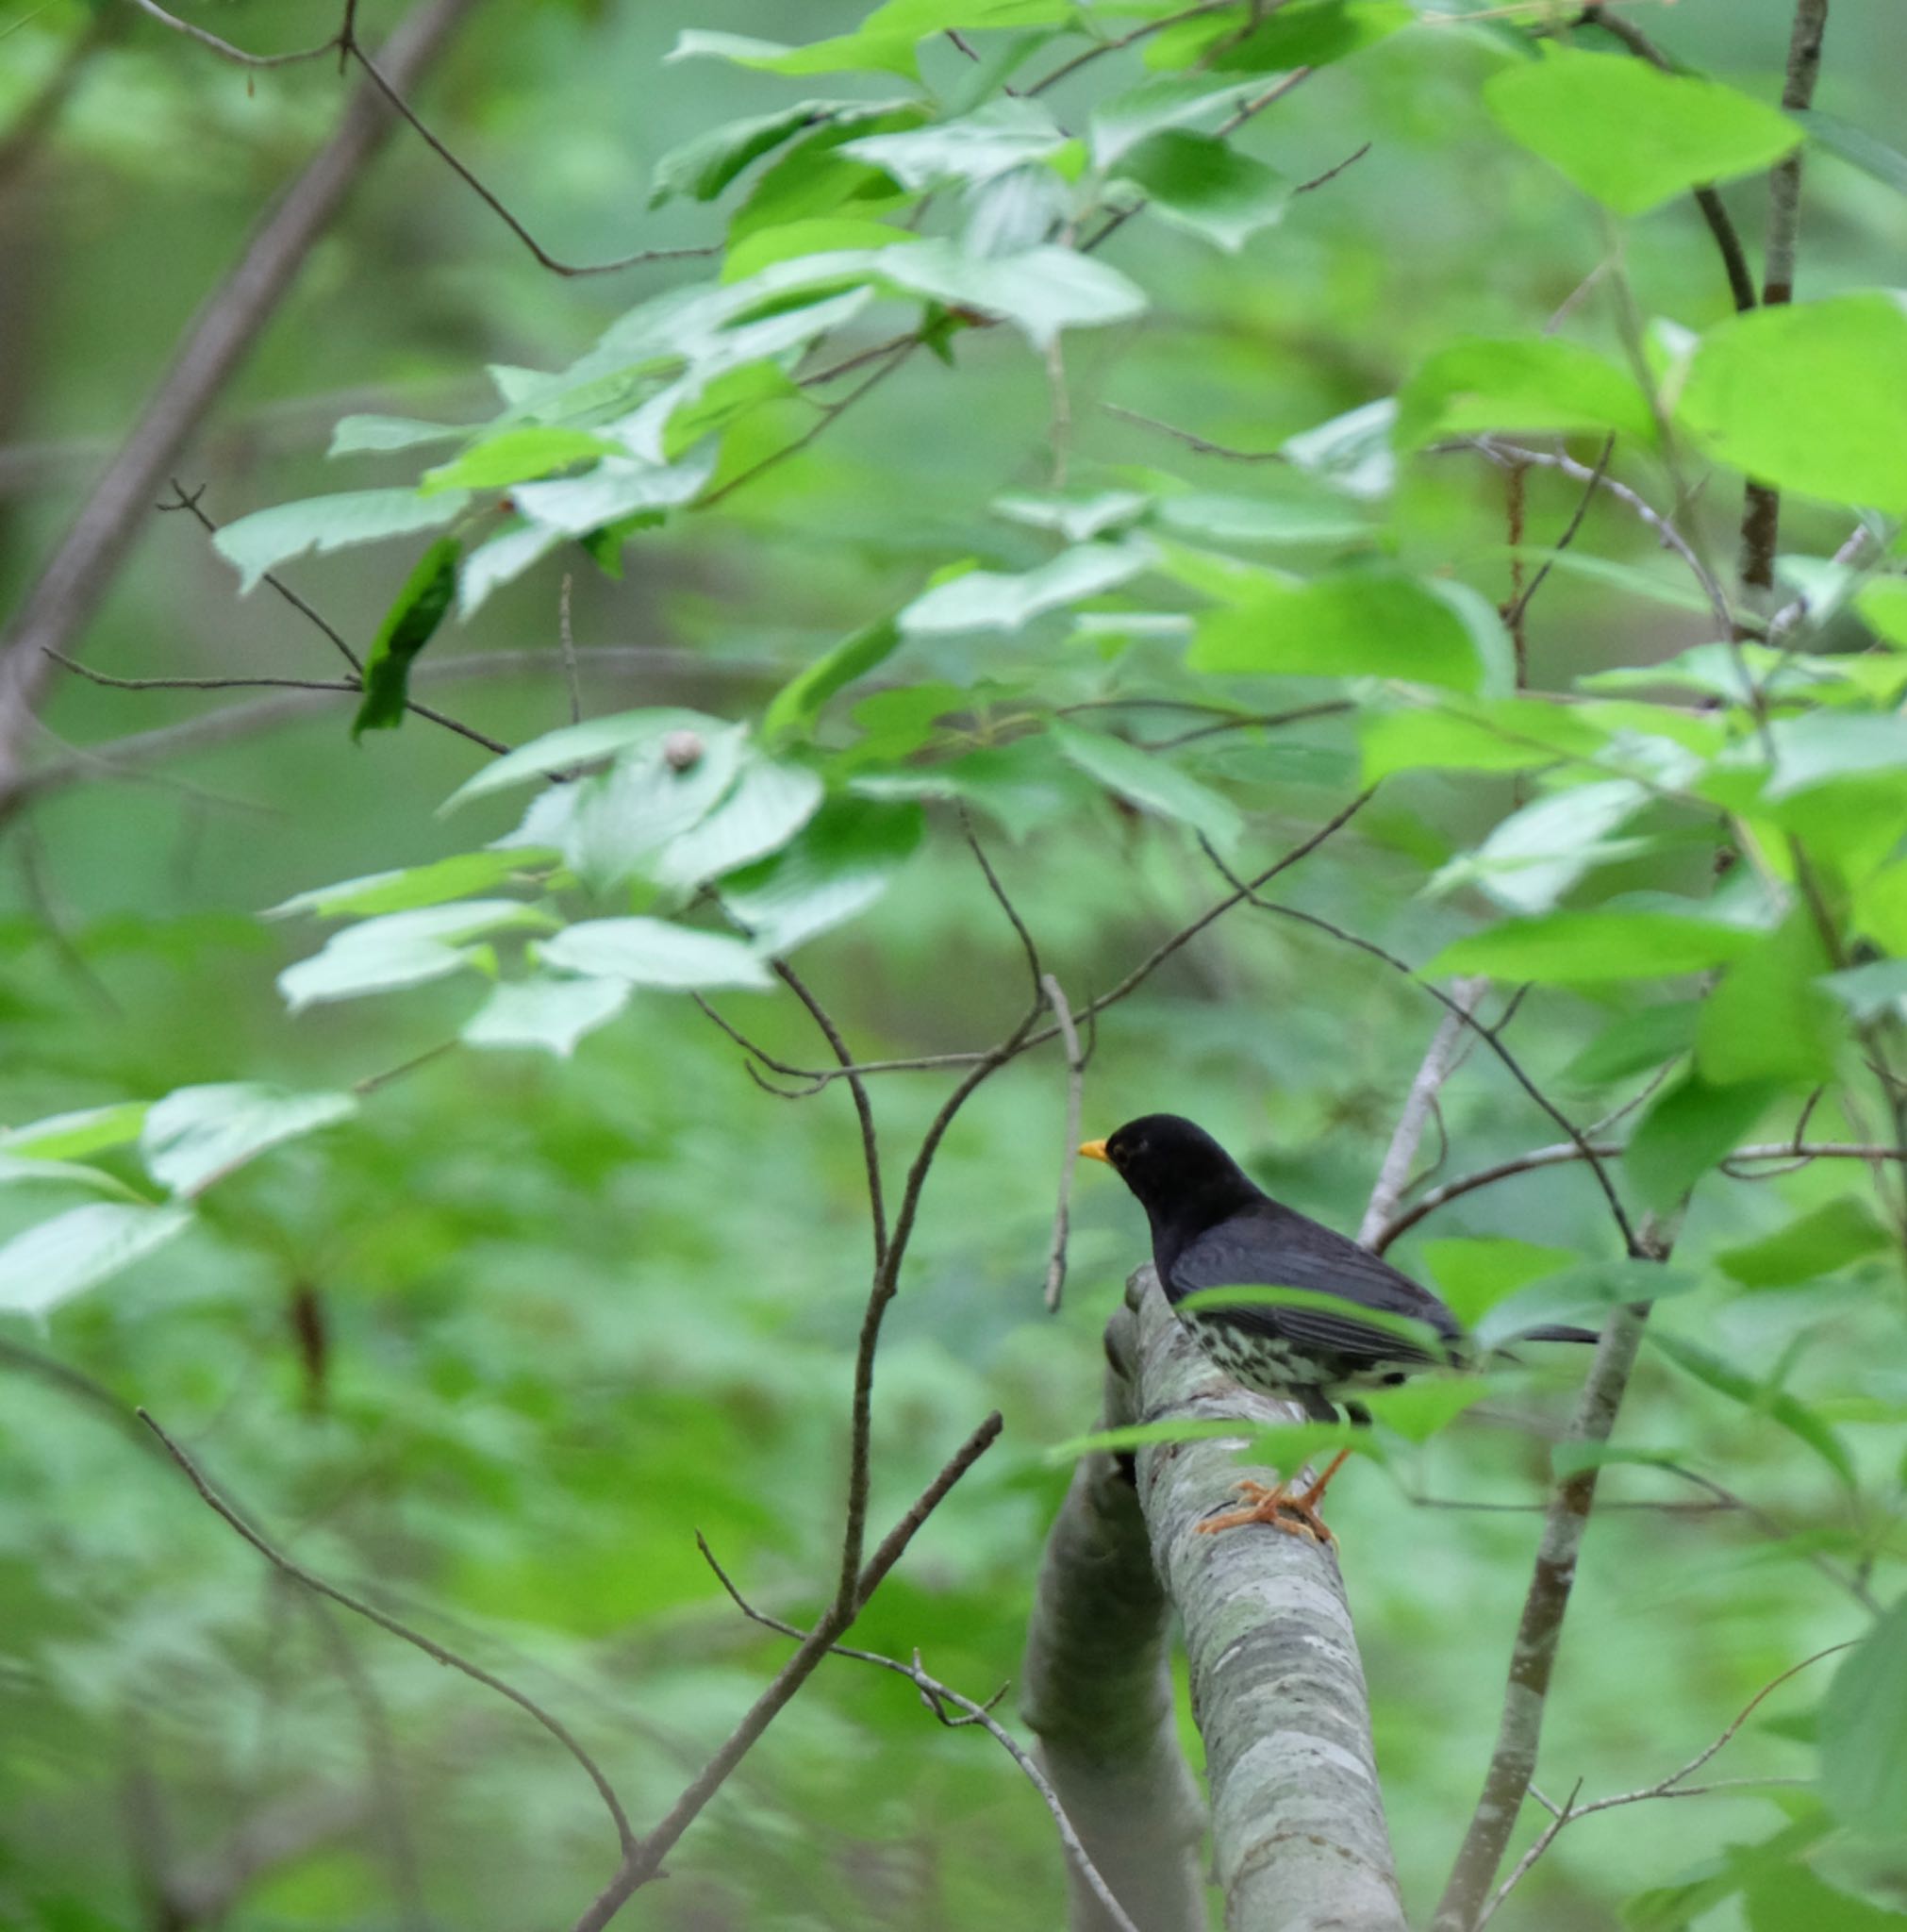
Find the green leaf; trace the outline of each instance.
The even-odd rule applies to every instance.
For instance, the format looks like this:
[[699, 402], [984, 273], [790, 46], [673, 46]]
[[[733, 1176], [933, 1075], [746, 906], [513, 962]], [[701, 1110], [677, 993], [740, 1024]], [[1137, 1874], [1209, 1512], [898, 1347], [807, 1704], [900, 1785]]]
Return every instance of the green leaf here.
[[1816, 983], [1831, 963], [1809, 914], [1799, 909], [1730, 967], [1706, 1002], [1697, 1036], [1696, 1065], [1701, 1079], [1714, 1085], [1770, 1080], [1808, 1083], [1831, 1078], [1844, 1030], [1841, 1012], [1832, 996]]
[[29, 1228], [0, 1248], [0, 1310], [44, 1318], [54, 1307], [107, 1279], [174, 1239], [193, 1223], [192, 1210], [183, 1207], [138, 1207], [111, 1202], [83, 1206]]
[[1048, 727], [1054, 743], [1069, 762], [1136, 808], [1187, 824], [1221, 848], [1231, 848], [1242, 832], [1242, 817], [1229, 800], [1172, 764], [1167, 758], [1112, 737], [1055, 722]]
[[247, 592], [278, 565], [308, 551], [321, 554], [447, 525], [461, 512], [468, 499], [460, 492], [447, 491], [427, 497], [406, 489], [383, 489], [336, 494], [291, 503], [255, 512], [224, 526], [212, 540], [213, 547], [240, 573], [241, 591]]
[[147, 1205], [139, 1194], [115, 1176], [100, 1169], [77, 1163], [20, 1156], [0, 1150], [0, 1186], [21, 1184], [75, 1185], [108, 1193], [142, 1205]]
[[725, 910], [750, 933], [755, 950], [764, 958], [784, 958], [804, 942], [857, 916], [881, 897], [920, 843], [924, 821], [919, 807], [883, 805], [848, 797], [828, 802], [795, 841], [771, 858], [723, 878], [719, 891]]
[[1444, 1299], [1466, 1327], [1471, 1327], [1485, 1311], [1534, 1279], [1554, 1275], [1576, 1258], [1571, 1251], [1504, 1238], [1455, 1238], [1427, 1241], [1423, 1248], [1425, 1262]]
[[1762, 937], [1757, 931], [1689, 914], [1664, 911], [1603, 909], [1556, 912], [1534, 918], [1510, 921], [1451, 943], [1418, 974], [1426, 980], [1473, 973], [1513, 981], [1567, 984], [1673, 976], [1721, 966], [1751, 950]]
[[1093, 166], [1109, 172], [1124, 156], [1155, 135], [1216, 114], [1230, 112], [1251, 95], [1253, 83], [1236, 81], [1218, 87], [1203, 74], [1160, 75], [1093, 105], [1088, 116], [1087, 146]]
[[1196, 540], [1242, 545], [1337, 544], [1368, 537], [1370, 528], [1362, 515], [1336, 503], [1298, 497], [1252, 498], [1208, 491], [1186, 491], [1164, 497], [1153, 511], [1157, 525]]
[[1524, 434], [1583, 430], [1615, 430], [1646, 444], [1655, 441], [1655, 424], [1647, 399], [1625, 370], [1590, 349], [1557, 336], [1501, 339], [1461, 338], [1431, 354], [1400, 393], [1395, 436], [1399, 449], [1413, 449], [1441, 439], [1489, 432]]
[[762, 736], [770, 745], [810, 733], [828, 699], [885, 661], [900, 646], [903, 632], [891, 612], [842, 640], [795, 675], [770, 702], [763, 718]]
[[1703, 1003], [1685, 1000], [1647, 1006], [1626, 1012], [1609, 1024], [1564, 1068], [1560, 1080], [1571, 1088], [1600, 1088], [1657, 1068], [1693, 1048]]
[[350, 914], [368, 916], [434, 906], [489, 890], [521, 870], [525, 860], [522, 852], [493, 850], [456, 856], [416, 867], [373, 874], [302, 892], [267, 909], [262, 916], [273, 920], [303, 913], [326, 918]]
[[1517, 696], [1458, 708], [1453, 702], [1434, 708], [1415, 708], [1382, 710], [1361, 708], [1358, 725], [1365, 785], [1403, 771], [1424, 769], [1501, 772], [1538, 769], [1567, 758], [1593, 757], [1606, 746], [1607, 733], [1584, 717], [1581, 709]]
[[934, 586], [904, 608], [899, 617], [900, 629], [906, 634], [949, 634], [980, 630], [1018, 631], [1040, 614], [1093, 597], [1125, 583], [1151, 567], [1153, 559], [1150, 547], [1136, 543], [1086, 543], [1064, 552], [1046, 564], [1018, 575], [975, 570]]
[[623, 981], [633, 985], [681, 991], [725, 988], [754, 990], [771, 986], [771, 979], [752, 950], [740, 941], [643, 916], [589, 921], [571, 925], [541, 943], [538, 954], [544, 964], [567, 973]]
[[671, 62], [694, 58], [719, 58], [743, 67], [792, 76], [842, 72], [884, 72], [918, 79], [914, 47], [920, 36], [909, 29], [858, 32], [795, 46], [728, 32], [691, 28], [682, 31], [665, 60]]
[[353, 721], [352, 735], [355, 741], [367, 730], [398, 728], [406, 716], [409, 667], [434, 635], [456, 595], [459, 545], [455, 538], [443, 538], [426, 551], [405, 582], [373, 642], [363, 668], [364, 695]]
[[1785, 1287], [1830, 1274], [1852, 1261], [1892, 1245], [1892, 1237], [1862, 1196], [1843, 1195], [1796, 1218], [1766, 1237], [1720, 1251], [1716, 1258], [1720, 1268], [1734, 1280], [1749, 1288]]
[[476, 772], [440, 808], [440, 816], [476, 797], [665, 740], [675, 733], [688, 733], [704, 742], [730, 729], [721, 720], [682, 708], [653, 708], [614, 714], [564, 727], [522, 745]]
[[[1340, 60], [1415, 23], [1417, 14], [1400, 0], [1289, 0], [1240, 37], [1229, 21], [1221, 17], [1218, 38], [1224, 42], [1209, 61], [1212, 70], [1265, 74], [1320, 67]], [[1171, 59], [1170, 46], [1157, 51], [1162, 63]]]
[[575, 477], [524, 484], [512, 491], [513, 505], [531, 522], [567, 535], [586, 536], [596, 528], [642, 512], [665, 509], [686, 504], [701, 493], [714, 474], [717, 452], [712, 444], [675, 461], [661, 464], [622, 458], [605, 458], [588, 473]]
[[[1821, 1767], [1823, 1794], [1832, 1812], [1855, 1830], [1898, 1842], [1901, 1819], [1907, 1816], [1907, 1597], [1892, 1606], [1837, 1667], [1821, 1709]], [[1815, 1921], [1823, 1927], [1843, 1923], [1839, 1916]]]
[[1285, 178], [1261, 162], [1235, 151], [1219, 139], [1172, 130], [1152, 135], [1131, 151], [1119, 165], [1119, 175], [1144, 192], [1151, 212], [1210, 242], [1229, 253], [1237, 253], [1252, 236], [1282, 220], [1291, 192]]
[[1831, 502], [1869, 506], [1898, 516], [1907, 512], [1907, 388], [1898, 374], [1907, 363], [1907, 306], [1897, 294], [1874, 291], [1761, 308], [1720, 324], [1704, 335], [1680, 395], [1677, 413], [1709, 455], [1769, 484]]
[[508, 850], [556, 848], [571, 872], [592, 892], [606, 892], [640, 873], [657, 873], [661, 856], [721, 808], [752, 757], [746, 742], [746, 726], [731, 725], [705, 734], [678, 731], [654, 737], [620, 754], [608, 772], [548, 789], [535, 799], [517, 830], [496, 843]]
[[0, 1149], [13, 1156], [60, 1159], [91, 1154], [137, 1141], [151, 1105], [146, 1102], [122, 1102], [97, 1108], [63, 1113], [0, 1132]]
[[1374, 501], [1389, 495], [1395, 484], [1396, 464], [1392, 440], [1398, 406], [1395, 397], [1382, 397], [1291, 437], [1279, 447], [1283, 457], [1299, 471], [1358, 501]]
[[294, 964], [279, 975], [277, 985], [294, 1011], [312, 1005], [422, 984], [458, 972], [470, 962], [460, 943], [499, 928], [549, 926], [549, 916], [519, 901], [474, 900], [388, 914], [340, 930], [318, 955]]
[[1501, 71], [1483, 86], [1486, 108], [1508, 135], [1618, 214], [1639, 215], [1688, 189], [1764, 169], [1795, 148], [1802, 136], [1781, 111], [1713, 80], [1664, 72], [1627, 54], [1604, 56], [1578, 52], [1544, 42], [1542, 59]]
[[1612, 1309], [1621, 1306], [1650, 1303], [1693, 1290], [1698, 1277], [1659, 1264], [1624, 1257], [1580, 1263], [1526, 1285], [1492, 1306], [1477, 1324], [1472, 1336], [1478, 1350], [1493, 1350], [1514, 1342], [1533, 1328], [1558, 1324], [1600, 1327]]
[[578, 462], [625, 454], [622, 445], [582, 430], [538, 425], [507, 428], [473, 445], [446, 463], [425, 472], [419, 484], [420, 492], [426, 495], [452, 489], [481, 490], [504, 487], [542, 476]]
[[1853, 604], [1856, 613], [1876, 636], [1896, 646], [1907, 646], [1907, 578], [1887, 575], [1866, 583], [1854, 595]]
[[1743, 1082], [1721, 1086], [1710, 1085], [1692, 1072], [1657, 1097], [1630, 1136], [1623, 1165], [1649, 1207], [1669, 1210], [1746, 1135], [1783, 1090], [1778, 1082]]
[[1360, 1397], [1378, 1427], [1394, 1432], [1412, 1443], [1424, 1444], [1491, 1393], [1487, 1382], [1480, 1378], [1422, 1376], [1405, 1387], [1374, 1389]]
[[1351, 572], [1302, 583], [1263, 585], [1236, 606], [1202, 616], [1186, 664], [1206, 674], [1374, 675], [1475, 691], [1485, 675], [1475, 639], [1460, 614], [1429, 588], [1410, 577], [1377, 572]]
[[865, 218], [827, 217], [792, 221], [765, 227], [730, 245], [722, 266], [721, 280], [737, 283], [784, 261], [830, 253], [862, 253], [878, 248], [918, 243], [921, 237]]
[[1791, 118], [1799, 124], [1816, 144], [1903, 195], [1907, 195], [1907, 156], [1861, 128], [1816, 108], [1790, 111]]
[[1907, 1000], [1907, 958], [1893, 958], [1872, 960], [1856, 967], [1823, 975], [1820, 983], [1856, 1021], [1863, 1022], [1886, 1014], [1907, 1017], [1902, 1002]]
[[520, 522], [467, 553], [460, 567], [458, 615], [467, 624], [495, 590], [516, 579], [563, 542], [565, 534], [560, 531]]
[[913, 246], [875, 251], [874, 272], [883, 282], [960, 310], [971, 310], [1013, 323], [1036, 349], [1045, 352], [1066, 328], [1103, 325], [1136, 317], [1145, 311], [1148, 300], [1139, 287], [1119, 271], [1062, 245], [1042, 245], [1012, 255], [977, 258], [949, 242], [929, 240]]
[[[1790, 1863], [1758, 1871], [1746, 1887], [1743, 1903], [1749, 1932], [1907, 1932], [1907, 1915], [1829, 1884], [1812, 1866]], [[1899, 1841], [1898, 1822], [1873, 1814], [1866, 1826], [1878, 1836]], [[1890, 1680], [1885, 1692], [1899, 1705], [1899, 1693]], [[1887, 1785], [1890, 1793], [1902, 1788], [1898, 1775]], [[1897, 1743], [1895, 1762], [1901, 1757]]]
[[686, 889], [765, 858], [786, 845], [818, 810], [825, 791], [821, 779], [807, 767], [775, 762], [756, 755], [744, 759], [733, 789], [706, 816], [665, 844], [649, 872], [661, 883]]
[[1571, 787], [1534, 801], [1500, 823], [1478, 848], [1445, 866], [1433, 879], [1434, 889], [1446, 891], [1461, 885], [1473, 885], [1497, 903], [1512, 910], [1534, 914], [1548, 911], [1595, 865], [1628, 854], [1629, 841], [1609, 842], [1606, 836], [1648, 806], [1651, 797], [1646, 787], [1624, 778]]
[[654, 209], [681, 195], [705, 203], [716, 199], [752, 163], [820, 120], [827, 119], [836, 103], [806, 101], [770, 113], [722, 124], [665, 153], [654, 166], [648, 207]]
[[336, 425], [326, 457], [333, 458], [362, 452], [389, 452], [461, 440], [470, 432], [465, 426], [372, 414], [355, 414], [340, 419]]
[[1850, 1457], [1833, 1429], [1812, 1409], [1785, 1391], [1769, 1388], [1704, 1347], [1651, 1324], [1646, 1335], [1661, 1354], [1700, 1382], [1749, 1408], [1766, 1414], [1811, 1448], [1851, 1491], [1858, 1480]]
[[536, 1048], [564, 1058], [571, 1057], [582, 1038], [617, 1017], [629, 1001], [631, 984], [609, 978], [569, 978], [540, 974], [523, 979], [499, 982], [486, 1004], [463, 1027], [460, 1038], [470, 1045], [492, 1048]]
[[358, 1109], [356, 1098], [348, 1092], [294, 1092], [257, 1083], [232, 1083], [181, 1088], [152, 1105], [140, 1143], [142, 1159], [153, 1178], [177, 1197], [192, 1197], [267, 1149], [352, 1116]]
[[859, 137], [842, 143], [839, 153], [878, 168], [911, 192], [926, 191], [951, 179], [975, 185], [1056, 153], [1070, 139], [1042, 105], [1025, 97], [1001, 96], [963, 117], [905, 131]]

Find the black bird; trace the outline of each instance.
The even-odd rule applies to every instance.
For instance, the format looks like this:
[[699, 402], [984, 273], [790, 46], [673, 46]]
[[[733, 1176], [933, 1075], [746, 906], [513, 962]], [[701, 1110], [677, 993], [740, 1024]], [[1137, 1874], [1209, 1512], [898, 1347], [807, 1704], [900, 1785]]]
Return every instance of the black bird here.
[[[1113, 1166], [1148, 1213], [1157, 1276], [1170, 1305], [1214, 1361], [1235, 1379], [1260, 1392], [1300, 1403], [1313, 1419], [1334, 1421], [1339, 1404], [1354, 1424], [1369, 1424], [1370, 1415], [1347, 1391], [1401, 1384], [1413, 1373], [1440, 1362], [1464, 1365], [1464, 1334], [1455, 1315], [1438, 1297], [1364, 1247], [1271, 1198], [1253, 1183], [1210, 1135], [1187, 1119], [1158, 1113], [1128, 1122], [1104, 1140], [1085, 1142], [1079, 1152]], [[1302, 1491], [1242, 1483], [1249, 1506], [1202, 1523], [1207, 1532], [1255, 1522], [1330, 1541], [1317, 1505], [1349, 1450], [1341, 1450], [1319, 1476]], [[1223, 1305], [1186, 1309], [1185, 1300], [1200, 1291], [1249, 1286], [1279, 1288], [1329, 1297], [1341, 1307]], [[1589, 1330], [1550, 1325], [1528, 1330], [1529, 1339], [1594, 1341]], [[1358, 1307], [1417, 1328], [1420, 1342], [1407, 1329], [1356, 1320]]]

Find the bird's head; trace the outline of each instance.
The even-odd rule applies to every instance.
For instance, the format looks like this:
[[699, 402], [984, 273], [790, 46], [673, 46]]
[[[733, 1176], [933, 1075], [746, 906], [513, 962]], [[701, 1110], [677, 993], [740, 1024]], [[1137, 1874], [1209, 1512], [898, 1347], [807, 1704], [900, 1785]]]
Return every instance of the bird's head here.
[[1196, 1123], [1173, 1114], [1152, 1114], [1130, 1121], [1103, 1140], [1084, 1142], [1078, 1152], [1113, 1167], [1146, 1210], [1155, 1229], [1165, 1224], [1192, 1229], [1213, 1224], [1261, 1197], [1261, 1192], [1219, 1143]]

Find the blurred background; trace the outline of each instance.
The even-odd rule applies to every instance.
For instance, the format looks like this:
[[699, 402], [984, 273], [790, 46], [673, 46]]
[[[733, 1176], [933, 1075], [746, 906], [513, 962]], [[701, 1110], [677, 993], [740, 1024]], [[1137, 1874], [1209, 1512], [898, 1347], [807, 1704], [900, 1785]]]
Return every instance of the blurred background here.
[[[835, 1560], [850, 1368], [868, 1270], [859, 1147], [844, 1091], [786, 1102], [750, 1083], [734, 1045], [676, 996], [642, 995], [570, 1059], [464, 1047], [381, 1088], [356, 1121], [265, 1158], [208, 1197], [205, 1228], [38, 1324], [0, 1318], [0, 1339], [84, 1380], [0, 1362], [0, 1924], [69, 1932], [132, 1926], [521, 1928], [568, 1924], [614, 1864], [609, 1828], [578, 1769], [518, 1712], [372, 1630], [314, 1616], [115, 1415], [144, 1403], [300, 1557], [430, 1628], [559, 1711], [601, 1757], [639, 1825], [664, 1808], [787, 1648], [737, 1616], [695, 1552], [699, 1529], [763, 1608], [810, 1616]], [[0, 1120], [8, 1124], [231, 1078], [346, 1086], [434, 1048], [482, 997], [466, 981], [289, 1016], [274, 977], [316, 940], [258, 912], [308, 887], [467, 850], [514, 823], [517, 800], [434, 815], [484, 754], [417, 721], [353, 745], [342, 702], [268, 712], [240, 693], [106, 690], [66, 676], [45, 705], [34, 756], [73, 769], [8, 825], [0, 854]], [[1265, 474], [1190, 452], [1129, 412], [1255, 451], [1384, 394], [1451, 334], [1538, 329], [1608, 248], [1594, 209], [1496, 133], [1476, 94], [1499, 57], [1471, 34], [1422, 25], [1335, 67], [1255, 124], [1242, 144], [1295, 180], [1370, 151], [1233, 257], [1157, 223], [1130, 222], [1105, 252], [1155, 296], [1144, 320], [1068, 339], [1076, 481], [1180, 473], [1248, 495]], [[249, 76], [123, 7], [15, 1], [0, 18], [0, 607], [15, 604], [263, 206], [326, 132], [343, 87], [328, 61]], [[988, 1085], [947, 1139], [880, 1360], [874, 1522], [892, 1518], [990, 1406], [1007, 1433], [920, 1536], [862, 1635], [982, 1698], [1015, 1674], [1040, 1544], [1068, 1476], [1045, 1453], [1097, 1417], [1103, 1322], [1145, 1247], [1138, 1209], [1105, 1174], [1081, 1176], [1064, 1309], [1040, 1302], [1064, 1121], [1064, 1069], [1048, 1049]], [[1023, 568], [1039, 551], [987, 507], [1046, 476], [1049, 395], [1040, 360], [998, 328], [911, 364], [793, 462], [630, 550], [622, 578], [573, 568], [574, 640], [657, 654], [583, 662], [589, 713], [669, 702], [745, 718], [803, 662], [960, 557]], [[705, 272], [689, 261], [579, 282], [548, 275], [420, 142], [395, 135], [181, 465], [212, 517], [414, 475], [414, 458], [323, 456], [339, 416], [486, 414], [485, 364], [562, 367], [634, 301]], [[1048, 1816], [993, 1744], [935, 1724], [902, 1681], [840, 1663], [821, 1672], [627, 1916], [655, 1927], [1049, 1927], [1064, 1907]], [[1539, 1362], [1416, 1457], [1353, 1467], [1333, 1493], [1407, 1898], [1428, 1908], [1487, 1758], [1554, 1432], [1582, 1363]], [[1219, 923], [1102, 1022], [1085, 1096], [1088, 1133], [1158, 1108], [1195, 1114], [1284, 1199], [1353, 1228], [1436, 1011], [1385, 967], [1243, 908]], [[645, 208], [654, 161], [704, 128], [813, 92], [879, 92], [852, 75], [812, 83], [662, 56], [688, 25], [804, 42], [853, 25], [852, 5], [546, 3], [479, 8], [420, 94], [419, 108], [552, 251], [575, 260], [721, 239], [717, 207]], [[1612, 1474], [1611, 1507], [1593, 1525], [1544, 1748], [1551, 1794], [1644, 1785], [1693, 1755], [1776, 1672], [1866, 1624], [1798, 1541], [1646, 1465]], [[1020, 955], [956, 834], [942, 823], [875, 910], [804, 955], [804, 969], [865, 1058], [985, 1045], [1018, 1015]], [[1075, 1000], [1105, 989], [1219, 893], [1177, 828], [1036, 787], [988, 848]], [[117, 677], [329, 676], [323, 640], [265, 589], [246, 596], [189, 516], [155, 514], [83, 646], [88, 663]], [[1462, 903], [1420, 889], [1507, 798], [1413, 774], [1290, 880], [1292, 898], [1418, 962], [1467, 927]], [[1763, 1791], [1627, 1809], [1569, 1832], [1501, 1923], [1582, 1932], [1780, 1824]], [[567, 721], [556, 568], [544, 565], [438, 641], [427, 697], [513, 743]], [[1840, 1504], [1792, 1436], [1646, 1361], [1623, 1438], [1693, 1462], [1794, 1532]], [[1682, 1307], [1751, 1359], [1782, 1356], [1870, 1464], [1899, 1438], [1858, 1426], [1882, 1374], [1907, 1396], [1855, 1293], [1825, 1311], [1703, 1284]], [[1196, 766], [1245, 803], [1263, 864], [1357, 789], [1351, 724], [1322, 717], [1261, 746], [1218, 739]], [[1533, 681], [1665, 658], [1705, 634], [1702, 615], [1559, 573], [1532, 614]], [[1501, 481], [1484, 464], [1424, 460], [1402, 474], [1388, 526], [1401, 558], [1503, 595]], [[1899, 275], [1907, 200], [1827, 158], [1810, 170], [1801, 279], [1812, 294]], [[1607, 1252], [1591, 1181], [1561, 1167], [1453, 1204], [1394, 1257], [1434, 1279], [1430, 1240], [1491, 1234]], [[1775, 0], [1685, 0], [1636, 12], [1683, 57], [1773, 100], [1790, 20]], [[1818, 106], [1880, 136], [1896, 127], [1907, 20], [1883, 4], [1837, 11]], [[1679, 204], [1626, 230], [1627, 268], [1650, 312], [1700, 328], [1728, 300], [1695, 214]], [[1482, 1054], [1443, 1098], [1450, 1174], [1555, 1138]], [[1090, 694], [1102, 667], [1076, 639], [1033, 671], [1025, 641], [915, 644], [905, 673]], [[287, 578], [348, 637], [369, 637], [413, 559], [403, 544], [288, 566]], [[1683, 1253], [1743, 1241], [1809, 1201], [1816, 1176], [1697, 1195]], [[1752, 1723], [1717, 1770], [1799, 1774], [1821, 1682], [1803, 1679]], [[334, 6], [232, 0], [190, 16], [258, 51], [322, 41]], [[1550, 992], [1517, 1022], [1532, 1057], [1561, 1070], [1607, 1017], [1594, 997]], [[120, 771], [113, 743], [229, 705], [249, 712], [221, 743]], [[775, 1051], [811, 1064], [822, 1048], [787, 996], [727, 994], [714, 1004]], [[947, 1091], [929, 1072], [877, 1083], [882, 1132], [904, 1152]], [[1655, 571], [1646, 533], [1598, 505], [1584, 547]], [[204, 1877], [216, 1911], [167, 1921], [148, 1896], [157, 1869]], [[1831, 552], [1845, 514], [1796, 507], [1784, 543]], [[1534, 476], [1530, 515], [1555, 528], [1576, 493]], [[61, 74], [72, 82], [51, 127], [8, 142]], [[401, 9], [364, 0], [359, 28], [374, 45]], [[1725, 555], [1735, 503], [1700, 505]], [[1758, 235], [1761, 185], [1728, 192]]]

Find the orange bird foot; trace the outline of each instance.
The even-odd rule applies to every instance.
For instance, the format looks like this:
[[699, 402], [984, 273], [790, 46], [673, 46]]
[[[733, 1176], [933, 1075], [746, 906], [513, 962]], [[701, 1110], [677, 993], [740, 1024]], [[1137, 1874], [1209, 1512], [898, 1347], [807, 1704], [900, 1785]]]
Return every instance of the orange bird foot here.
[[1262, 1524], [1335, 1548], [1336, 1539], [1317, 1509], [1326, 1488], [1350, 1453], [1341, 1449], [1320, 1476], [1303, 1490], [1294, 1493], [1285, 1481], [1269, 1487], [1249, 1479], [1239, 1482], [1238, 1491], [1245, 1499], [1245, 1507], [1202, 1521], [1197, 1526], [1202, 1533], [1211, 1534], [1250, 1524]]

